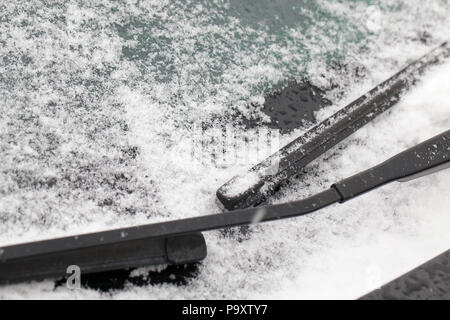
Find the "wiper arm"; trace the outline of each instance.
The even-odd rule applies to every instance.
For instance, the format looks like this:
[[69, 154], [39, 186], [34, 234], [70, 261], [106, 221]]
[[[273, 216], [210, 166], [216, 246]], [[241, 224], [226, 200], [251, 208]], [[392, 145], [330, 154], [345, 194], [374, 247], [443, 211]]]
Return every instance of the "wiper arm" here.
[[226, 214], [215, 214], [113, 230], [54, 239], [14, 245], [0, 248], [0, 283], [10, 283], [27, 280], [37, 280], [52, 277], [65, 276], [68, 265], [78, 265], [83, 273], [88, 273], [156, 264], [180, 264], [203, 260], [206, 256], [206, 244], [201, 232], [294, 217], [310, 213], [338, 202], [344, 202], [387, 183], [413, 178], [450, 165], [450, 129], [443, 133], [402, 152], [378, 165], [334, 184], [327, 190], [302, 200], [281, 204], [233, 211]]

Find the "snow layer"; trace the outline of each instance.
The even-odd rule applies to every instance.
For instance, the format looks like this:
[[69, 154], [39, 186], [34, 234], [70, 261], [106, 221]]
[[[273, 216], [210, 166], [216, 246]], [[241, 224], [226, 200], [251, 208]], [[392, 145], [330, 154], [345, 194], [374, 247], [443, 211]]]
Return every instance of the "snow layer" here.
[[[258, 109], [247, 108], [249, 102], [261, 102], [264, 92], [289, 80], [308, 76], [312, 82], [324, 88], [333, 87], [328, 96], [335, 104], [317, 113], [317, 119], [323, 119], [392, 74], [411, 59], [417, 58], [450, 37], [450, 6], [447, 1], [430, 1], [425, 8], [421, 1], [375, 1], [359, 2], [309, 1], [301, 8], [287, 0], [284, 9], [268, 18], [263, 9], [271, 9], [271, 1], [261, 2], [261, 8], [247, 11], [239, 1], [163, 2], [66, 1], [55, 3], [37, 0], [0, 3], [0, 155], [0, 246], [19, 242], [159, 221], [220, 211], [214, 192], [223, 183], [271, 153], [269, 149], [251, 158], [260, 149], [257, 144], [246, 144], [243, 154], [241, 141], [252, 141], [258, 130], [230, 124], [224, 114], [234, 108], [244, 115], [258, 114]], [[185, 286], [164, 285], [130, 286], [124, 290], [107, 293], [86, 289], [72, 291], [48, 281], [0, 287], [0, 298], [284, 298], [355, 298], [449, 247], [450, 174], [448, 170], [415, 181], [387, 186], [343, 205], [337, 205], [302, 218], [253, 226], [250, 238], [241, 242], [217, 232], [206, 233], [209, 254], [196, 276]], [[375, 164], [404, 149], [450, 127], [450, 63], [433, 68], [402, 101], [389, 112], [348, 139], [341, 148], [330, 151], [311, 167], [310, 173], [284, 187], [271, 201], [276, 203], [299, 199], [328, 187], [332, 182]], [[220, 138], [225, 126], [232, 140], [225, 149], [227, 157], [221, 158], [223, 142]], [[280, 147], [308, 128], [302, 128], [279, 138]], [[337, 60], [341, 68], [329, 67]]]

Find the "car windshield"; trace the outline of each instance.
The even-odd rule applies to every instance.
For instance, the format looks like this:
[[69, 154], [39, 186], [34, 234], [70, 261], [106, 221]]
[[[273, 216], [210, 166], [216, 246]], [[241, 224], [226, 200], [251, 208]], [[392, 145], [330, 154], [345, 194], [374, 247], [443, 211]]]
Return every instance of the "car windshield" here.
[[[405, 66], [450, 38], [450, 7], [447, 1], [372, 1], [292, 0], [118, 1], [108, 0], [20, 1], [0, 2], [0, 247], [16, 243], [162, 221], [225, 211], [216, 198], [216, 190], [231, 178], [242, 173]], [[393, 187], [345, 207], [327, 209], [314, 216], [259, 226], [248, 237], [238, 232], [225, 236], [220, 232], [209, 232], [207, 238], [211, 254], [201, 267], [203, 271], [187, 280], [188, 285], [180, 286], [165, 283], [162, 289], [148, 284], [147, 297], [166, 298], [174, 292], [181, 298], [247, 298], [255, 296], [277, 297], [286, 294], [297, 297], [320, 296], [321, 290], [306, 280], [323, 277], [341, 260], [350, 239], [387, 261], [380, 248], [369, 239], [381, 231], [394, 238], [400, 233], [399, 247], [412, 233], [418, 233], [417, 241], [430, 236], [417, 225], [422, 211], [413, 204], [422, 191], [432, 197], [450, 190], [443, 177], [425, 181], [427, 191], [399, 190], [399, 198], [388, 198]], [[291, 179], [266, 203], [277, 203], [298, 200], [328, 187], [331, 183], [372, 165], [449, 127], [449, 106], [440, 102], [449, 100], [448, 74], [450, 67], [448, 62], [434, 70], [385, 117], [354, 136], [340, 149], [333, 149], [314, 164], [313, 173]], [[382, 278], [397, 271], [391, 268], [381, 271], [369, 261], [356, 261], [358, 275], [368, 272]], [[374, 285], [361, 282], [350, 290], [331, 293], [333, 297], [355, 297]], [[297, 291], [290, 283], [281, 294], [276, 287], [299, 272], [295, 277], [303, 289]], [[429, 210], [441, 216], [449, 204], [438, 201], [428, 204]], [[298, 94], [303, 104], [291, 105], [291, 92]], [[434, 223], [429, 232], [436, 233], [447, 223]], [[0, 297], [7, 295], [13, 288], [0, 288]], [[31, 290], [40, 296], [45, 290], [38, 286]], [[439, 246], [437, 240], [429, 247], [434, 249]], [[396, 201], [401, 203], [393, 210]]]

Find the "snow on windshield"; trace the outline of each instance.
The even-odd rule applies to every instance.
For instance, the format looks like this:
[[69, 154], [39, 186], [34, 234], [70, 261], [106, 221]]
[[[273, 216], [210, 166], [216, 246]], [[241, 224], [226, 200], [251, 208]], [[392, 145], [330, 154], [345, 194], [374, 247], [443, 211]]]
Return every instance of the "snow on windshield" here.
[[[450, 6], [444, 1], [430, 1], [425, 7], [422, 1], [302, 1], [260, 1], [256, 7], [236, 1], [83, 1], [63, 1], [56, 3], [39, 0], [4, 2], [0, 6], [0, 245], [141, 224], [222, 211], [214, 195], [218, 187], [275, 151], [252, 142], [270, 120], [260, 110], [266, 94], [290, 81], [307, 79], [324, 90], [332, 103], [314, 114], [319, 122], [407, 64], [450, 38]], [[107, 294], [85, 288], [74, 293], [61, 286], [55, 289], [53, 281], [0, 287], [0, 298], [74, 297], [83, 298], [241, 298], [267, 297], [310, 298], [355, 298], [450, 246], [448, 231], [450, 199], [449, 170], [419, 180], [388, 186], [343, 205], [335, 206], [306, 217], [254, 226], [250, 237], [242, 242], [218, 232], [205, 233], [209, 255], [185, 286], [170, 284], [131, 286]], [[311, 173], [289, 182], [268, 202], [279, 203], [299, 199], [328, 187], [332, 182], [361, 170], [450, 127], [450, 63], [433, 67], [393, 109], [346, 140], [341, 148], [331, 150], [316, 162]], [[309, 128], [302, 127], [275, 137], [279, 148]], [[258, 119], [252, 127], [238, 119]]]

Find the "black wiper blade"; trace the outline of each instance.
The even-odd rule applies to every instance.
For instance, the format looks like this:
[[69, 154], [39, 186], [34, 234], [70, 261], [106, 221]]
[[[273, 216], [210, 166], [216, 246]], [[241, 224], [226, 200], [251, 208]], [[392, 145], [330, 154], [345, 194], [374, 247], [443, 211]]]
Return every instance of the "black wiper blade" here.
[[27, 280], [38, 280], [46, 278], [64, 276], [69, 265], [78, 265], [83, 273], [90, 273], [109, 270], [167, 263], [177, 264], [198, 261], [206, 257], [206, 245], [201, 232], [294, 217], [310, 213], [338, 202], [343, 202], [387, 183], [417, 176], [424, 173], [447, 167], [450, 161], [450, 130], [447, 131], [401, 153], [374, 167], [343, 180], [333, 185], [329, 189], [305, 199], [293, 202], [263, 207], [237, 210], [226, 214], [222, 213], [151, 224], [61, 238], [14, 245], [0, 248], [0, 283], [10, 283]]
[[272, 194], [281, 183], [290, 177], [301, 172], [303, 168], [356, 131], [386, 111], [399, 101], [401, 93], [411, 85], [425, 69], [447, 58], [450, 54], [450, 44], [446, 42], [421, 58], [412, 62], [406, 67], [362, 96], [312, 128], [307, 132], [243, 174], [232, 178], [217, 190], [216, 195], [226, 209], [232, 210], [250, 207], [259, 204]]

